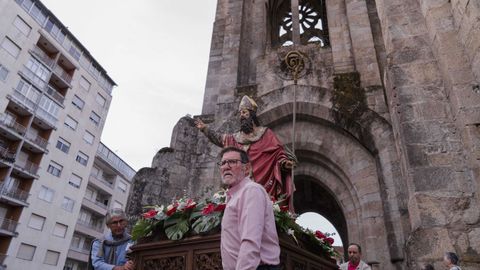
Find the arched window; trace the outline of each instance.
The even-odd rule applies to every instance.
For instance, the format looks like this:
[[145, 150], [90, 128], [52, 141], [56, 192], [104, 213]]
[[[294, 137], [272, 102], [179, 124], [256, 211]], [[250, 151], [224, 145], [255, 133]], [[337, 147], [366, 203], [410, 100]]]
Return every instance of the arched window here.
[[[325, 0], [268, 0], [267, 5], [272, 47], [287, 46], [295, 44], [300, 44], [304, 45], [310, 43], [318, 43], [322, 46], [329, 46], [328, 28], [326, 12]], [[292, 10], [297, 12], [292, 12]]]

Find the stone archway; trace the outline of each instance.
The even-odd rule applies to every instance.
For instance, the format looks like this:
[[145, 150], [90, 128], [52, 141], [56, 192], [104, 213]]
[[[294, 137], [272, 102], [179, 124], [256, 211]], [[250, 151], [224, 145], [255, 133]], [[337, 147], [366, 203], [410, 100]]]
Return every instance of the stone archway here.
[[[360, 123], [352, 130], [347, 130], [335, 124], [331, 118], [327, 107], [305, 101], [298, 102], [297, 120], [296, 153], [300, 163], [295, 172], [297, 184], [301, 193], [301, 199], [294, 199], [299, 212], [304, 212], [315, 206], [315, 211], [326, 217], [337, 227], [345, 245], [350, 241], [360, 243], [363, 247], [366, 261], [383, 269], [396, 269], [397, 258], [403, 258], [402, 246], [398, 240], [403, 237], [402, 217], [394, 213], [399, 212], [402, 202], [388, 197], [395, 197], [402, 193], [393, 179], [395, 174], [399, 173], [395, 157], [393, 157], [394, 147], [389, 139], [392, 135], [391, 128], [383, 119], [374, 117], [367, 122]], [[271, 108], [267, 100], [274, 97], [263, 97], [268, 108], [259, 114], [262, 124], [271, 127], [287, 146], [291, 146], [291, 103], [278, 104], [278, 98]], [[320, 194], [311, 193], [312, 201], [323, 200], [318, 196], [326, 196], [335, 203], [325, 206], [330, 208], [330, 214], [321, 209], [320, 203], [308, 203], [304, 200], [310, 195], [304, 194], [305, 185], [313, 185]]]

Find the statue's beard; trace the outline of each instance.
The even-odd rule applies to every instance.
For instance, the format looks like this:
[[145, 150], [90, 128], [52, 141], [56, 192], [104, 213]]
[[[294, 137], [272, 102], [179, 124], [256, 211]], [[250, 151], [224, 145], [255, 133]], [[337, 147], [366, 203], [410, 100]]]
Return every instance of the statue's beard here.
[[240, 129], [243, 133], [248, 134], [252, 133], [254, 129], [254, 122], [251, 116], [248, 118], [241, 118], [240, 121]]

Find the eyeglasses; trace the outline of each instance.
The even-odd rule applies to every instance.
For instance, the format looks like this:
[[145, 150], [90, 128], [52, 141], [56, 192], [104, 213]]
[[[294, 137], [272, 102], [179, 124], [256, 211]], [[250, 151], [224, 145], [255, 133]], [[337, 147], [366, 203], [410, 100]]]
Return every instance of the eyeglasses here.
[[226, 165], [227, 163], [229, 167], [231, 167], [235, 165], [239, 162], [243, 162], [241, 160], [237, 159], [225, 159], [227, 160], [223, 160], [217, 163], [218, 167], [219, 165], [220, 167]]
[[109, 225], [116, 225], [118, 226], [123, 224], [127, 221], [124, 219], [120, 219], [122, 220], [113, 221], [109, 222]]

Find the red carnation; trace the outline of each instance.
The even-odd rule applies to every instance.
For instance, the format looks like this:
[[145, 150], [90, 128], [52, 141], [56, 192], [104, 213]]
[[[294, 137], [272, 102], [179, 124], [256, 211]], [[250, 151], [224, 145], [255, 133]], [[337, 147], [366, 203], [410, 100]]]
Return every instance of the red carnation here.
[[282, 212], [287, 212], [289, 209], [288, 205], [283, 205], [285, 206], [281, 206], [280, 208]]
[[333, 245], [334, 241], [334, 239], [330, 237], [328, 237], [324, 240], [327, 242], [331, 245]]
[[220, 204], [216, 206], [214, 210], [214, 211], [219, 212], [224, 211], [225, 207], [226, 209], [226, 204]]
[[151, 209], [153, 210], [150, 210], [142, 215], [144, 217], [142, 218], [146, 218], [147, 219], [152, 218], [157, 215], [158, 211]]
[[169, 205], [167, 208], [167, 210], [166, 215], [169, 216], [173, 215], [176, 212], [178, 204], [173, 204], [175, 205]]
[[316, 237], [321, 239], [325, 239], [326, 237], [322, 232], [317, 230], [315, 233], [315, 235]]
[[202, 214], [205, 215], [207, 215], [211, 213], [215, 210], [215, 205], [211, 203], [210, 202], [207, 206], [206, 205], [202, 211]]
[[184, 211], [189, 210], [195, 208], [196, 204], [192, 199], [188, 199], [186, 203], [186, 207], [185, 207]]

